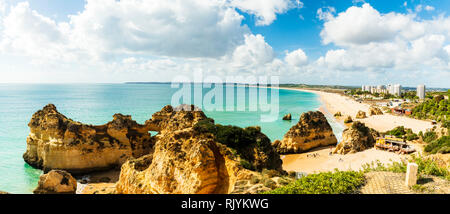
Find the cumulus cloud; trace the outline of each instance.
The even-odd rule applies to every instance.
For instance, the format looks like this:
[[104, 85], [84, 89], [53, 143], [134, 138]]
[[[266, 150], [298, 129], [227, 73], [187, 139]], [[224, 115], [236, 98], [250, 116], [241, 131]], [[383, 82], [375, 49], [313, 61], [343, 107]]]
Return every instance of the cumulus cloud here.
[[274, 55], [273, 50], [271, 46], [265, 42], [264, 37], [259, 34], [257, 35], [245, 35], [245, 44], [238, 46], [235, 50], [233, 54], [233, 61], [236, 66], [243, 67], [250, 65], [260, 64], [264, 64], [270, 62], [274, 59]]
[[450, 70], [448, 55], [445, 46], [450, 40], [450, 19], [442, 16], [431, 20], [422, 20], [411, 14], [390, 13], [382, 14], [368, 4], [365, 4], [361, 7], [351, 7], [335, 16], [330, 17], [325, 21], [321, 36], [324, 44], [333, 44], [341, 48], [329, 51], [317, 61], [318, 65], [324, 66], [330, 69], [336, 69], [344, 71], [372, 71], [384, 72], [388, 70], [412, 70], [429, 69]]
[[[27, 2], [20, 3], [14, 6], [6, 16], [0, 29], [5, 29], [1, 34], [0, 48], [4, 50], [20, 51], [29, 56], [53, 57], [60, 58], [70, 54], [69, 58], [79, 57], [97, 60], [115, 59], [121, 55], [162, 56], [188, 58], [219, 58], [233, 53], [236, 47], [246, 43], [244, 35], [251, 34], [247, 26], [242, 24], [243, 16], [237, 12], [236, 8], [256, 15], [258, 24], [267, 25], [274, 21], [277, 15], [295, 7], [301, 7], [302, 3], [297, 0], [270, 0], [262, 2], [253, 0], [185, 0], [181, 1], [173, 0], [162, 1], [156, 0], [135, 0], [131, 1], [101, 0], [87, 0], [83, 11], [69, 17], [69, 21], [59, 23], [32, 10]], [[2, 5], [3, 0], [0, 0], [0, 10]]]
[[297, 50], [290, 52], [287, 53], [285, 57], [285, 62], [290, 65], [292, 66], [299, 67], [307, 64], [308, 63], [308, 59], [306, 54], [305, 53], [302, 49], [297, 49]]
[[276, 18], [277, 14], [281, 14], [291, 9], [296, 8], [303, 8], [303, 3], [298, 0], [263, 0], [265, 1], [257, 0], [230, 0], [230, 4], [235, 7], [250, 14], [255, 15], [257, 19], [256, 24], [261, 26], [266, 25], [270, 25]]

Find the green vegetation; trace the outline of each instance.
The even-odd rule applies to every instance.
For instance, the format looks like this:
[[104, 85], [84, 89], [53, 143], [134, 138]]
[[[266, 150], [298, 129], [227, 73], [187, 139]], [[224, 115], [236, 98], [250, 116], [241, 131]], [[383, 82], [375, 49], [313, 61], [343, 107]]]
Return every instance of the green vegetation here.
[[265, 168], [255, 161], [254, 151], [255, 147], [259, 152], [266, 153], [268, 156], [267, 152], [273, 151], [270, 140], [267, 136], [262, 133], [261, 132], [259, 127], [252, 127], [242, 128], [235, 126], [225, 126], [218, 124], [214, 124], [214, 120], [209, 118], [204, 120], [200, 121], [194, 125], [194, 130], [199, 133], [211, 133], [219, 143], [223, 144], [229, 147], [233, 150], [234, 155], [240, 157], [240, 162], [243, 167], [252, 170], [261, 170]]
[[435, 120], [439, 122], [447, 123], [447, 125], [450, 118], [450, 104], [449, 100], [444, 99], [444, 95], [438, 95], [433, 98], [434, 99], [429, 99], [426, 101], [416, 106], [412, 111], [412, 115], [414, 118], [421, 119], [430, 119]]
[[410, 129], [408, 129], [403, 126], [400, 126], [386, 132], [385, 134], [388, 135], [392, 135], [398, 138], [401, 138], [406, 140], [411, 141], [419, 139], [419, 136], [416, 134]]
[[360, 187], [364, 184], [365, 180], [364, 174], [362, 172], [348, 171], [340, 171], [336, 170], [335, 172], [327, 172], [315, 174], [308, 175], [297, 180], [285, 186], [275, 189], [271, 191], [265, 192], [265, 194], [349, 194], [356, 193]]
[[401, 96], [402, 99], [408, 99], [412, 101], [417, 100], [420, 98], [417, 96], [417, 92], [415, 91], [406, 91], [402, 93]]
[[[418, 169], [419, 179], [425, 175], [429, 175], [442, 177], [450, 181], [450, 169], [448, 168], [439, 166], [434, 160], [420, 156], [411, 155], [409, 162], [413, 162], [418, 165]], [[378, 171], [388, 171], [398, 173], [406, 173], [407, 165], [408, 161], [396, 162], [389, 164], [385, 165], [377, 161], [376, 163], [372, 162], [371, 164], [367, 164], [363, 166], [363, 172]]]
[[433, 131], [428, 131], [421, 137], [423, 137], [423, 141], [427, 143], [431, 143], [433, 141], [437, 139], [437, 134]]
[[434, 140], [430, 143], [424, 148], [424, 151], [433, 154], [439, 153], [443, 154], [450, 153], [450, 136], [444, 136], [439, 139], [435, 140]]

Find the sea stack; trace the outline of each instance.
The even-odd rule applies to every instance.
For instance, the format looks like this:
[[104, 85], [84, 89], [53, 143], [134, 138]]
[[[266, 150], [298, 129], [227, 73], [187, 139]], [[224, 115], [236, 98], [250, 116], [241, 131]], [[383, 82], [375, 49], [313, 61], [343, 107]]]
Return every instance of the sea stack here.
[[289, 121], [292, 120], [292, 116], [290, 113], [286, 115], [283, 117], [283, 120]]
[[337, 139], [334, 134], [332, 129], [325, 116], [322, 112], [318, 111], [314, 112], [310, 111], [312, 112], [303, 113], [300, 118], [299, 122], [294, 126], [286, 133], [281, 141], [277, 140], [272, 144], [276, 149], [279, 154], [286, 154], [301, 153], [312, 149], [318, 147], [333, 145], [336, 145]]
[[42, 169], [47, 172], [53, 169], [62, 169], [74, 174], [86, 173], [99, 170], [103, 170], [118, 166], [125, 162], [128, 158], [132, 157], [136, 158], [149, 153], [153, 144], [147, 127], [136, 123], [131, 117], [120, 114], [115, 114], [112, 121], [104, 125], [96, 126], [83, 124], [79, 122], [74, 121], [59, 113], [54, 105], [50, 104], [35, 113], [34, 113], [28, 125], [30, 128], [30, 133], [27, 139], [27, 150], [23, 156], [24, 160], [29, 164], [34, 167]]
[[38, 187], [32, 192], [35, 194], [75, 194], [77, 189], [77, 182], [75, 178], [73, 178], [71, 174], [65, 171], [61, 170], [53, 170], [48, 173], [41, 175], [38, 183]]
[[278, 172], [282, 172], [281, 159], [271, 145], [269, 138], [260, 132], [260, 128], [254, 127], [242, 128], [215, 124], [213, 119], [207, 118], [203, 112], [196, 107], [183, 105], [179, 107], [166, 106], [161, 111], [154, 114], [151, 119], [146, 122], [147, 126], [159, 132], [155, 137], [157, 139], [153, 150], [149, 154], [137, 159], [131, 159], [122, 165], [119, 181], [116, 185], [116, 193], [121, 194], [209, 194], [213, 193], [224, 194], [233, 192], [237, 183], [247, 182], [253, 176], [263, 169], [272, 169]]
[[343, 135], [343, 140], [337, 146], [333, 153], [338, 154], [343, 154], [354, 153], [362, 151], [373, 147], [375, 143], [376, 136], [379, 134], [365, 126], [365, 124], [358, 121], [355, 121], [350, 128], [344, 130]]
[[356, 119], [363, 119], [367, 118], [366, 113], [366, 112], [360, 110], [360, 112], [359, 110], [356, 116]]
[[374, 106], [370, 106], [369, 111], [369, 116], [378, 115], [383, 115], [383, 112], [378, 107]]

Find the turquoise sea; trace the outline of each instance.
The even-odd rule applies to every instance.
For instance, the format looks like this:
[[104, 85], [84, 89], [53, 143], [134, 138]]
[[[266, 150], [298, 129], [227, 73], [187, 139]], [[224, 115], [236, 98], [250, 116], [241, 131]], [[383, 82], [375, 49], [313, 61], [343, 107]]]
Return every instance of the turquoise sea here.
[[[106, 123], [112, 120], [112, 115], [116, 113], [129, 114], [135, 120], [141, 123], [150, 118], [152, 114], [171, 102], [172, 96], [179, 89], [171, 88], [171, 84], [0, 84], [0, 190], [15, 193], [31, 193], [36, 186], [39, 177], [42, 172], [29, 166], [23, 161], [22, 156], [26, 149], [26, 139], [29, 132], [28, 123], [33, 113], [42, 108], [49, 103], [55, 104], [60, 112], [70, 118], [85, 123], [97, 125]], [[278, 119], [273, 122], [261, 122], [260, 117], [264, 112], [259, 111], [249, 111], [248, 106], [251, 101], [247, 100], [247, 111], [205, 111], [208, 117], [214, 118], [216, 122], [225, 125], [234, 125], [242, 127], [261, 125], [262, 130], [271, 140], [280, 139], [298, 120], [301, 113], [318, 109], [321, 105], [317, 95], [311, 93], [280, 89], [275, 91], [279, 93], [279, 112]], [[329, 120], [339, 140], [342, 133], [343, 127], [337, 123], [328, 115]], [[290, 113], [294, 116], [291, 122], [280, 120], [286, 113]], [[211, 89], [204, 89], [203, 94], [204, 95]], [[267, 89], [270, 101], [271, 89]], [[250, 90], [246, 87], [247, 96]]]

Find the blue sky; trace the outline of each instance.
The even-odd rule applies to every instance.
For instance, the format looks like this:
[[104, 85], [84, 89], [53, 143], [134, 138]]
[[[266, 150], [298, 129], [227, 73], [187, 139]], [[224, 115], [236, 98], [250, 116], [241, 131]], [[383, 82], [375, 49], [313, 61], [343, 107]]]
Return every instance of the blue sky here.
[[[279, 75], [282, 82], [353, 85], [368, 84], [386, 84], [390, 81], [410, 86], [423, 83], [437, 87], [449, 87], [450, 69], [450, 29], [436, 26], [449, 24], [450, 0], [393, 0], [389, 1], [377, 0], [370, 1], [344, 0], [300, 0], [268, 0], [264, 1], [244, 0], [228, 0], [225, 6], [215, 2], [204, 5], [195, 0], [191, 1], [206, 9], [195, 14], [191, 9], [179, 10], [169, 5], [158, 5], [146, 3], [121, 4], [110, 0], [93, 1], [75, 0], [66, 1], [52, 0], [35, 0], [26, 2], [15, 0], [0, 0], [0, 5], [7, 5], [1, 13], [0, 41], [0, 66], [7, 77], [1, 82], [97, 82], [100, 78], [103, 82], [144, 81], [169, 81], [176, 75], [201, 70], [209, 74], [223, 76], [234, 74]], [[178, 15], [195, 26], [181, 26], [178, 18], [174, 24], [170, 18]], [[228, 20], [227, 26], [219, 29], [213, 21]], [[154, 30], [169, 27], [167, 36]], [[241, 15], [242, 18], [226, 15], [227, 9], [232, 9], [234, 15]], [[359, 17], [373, 18], [377, 23], [365, 22]], [[144, 7], [155, 11], [151, 12], [139, 10]], [[353, 29], [352, 20], [345, 17], [353, 17], [356, 24]], [[324, 11], [322, 18], [319, 14], [319, 10]], [[190, 7], [187, 3], [180, 7]], [[429, 51], [426, 47], [435, 48]]]

